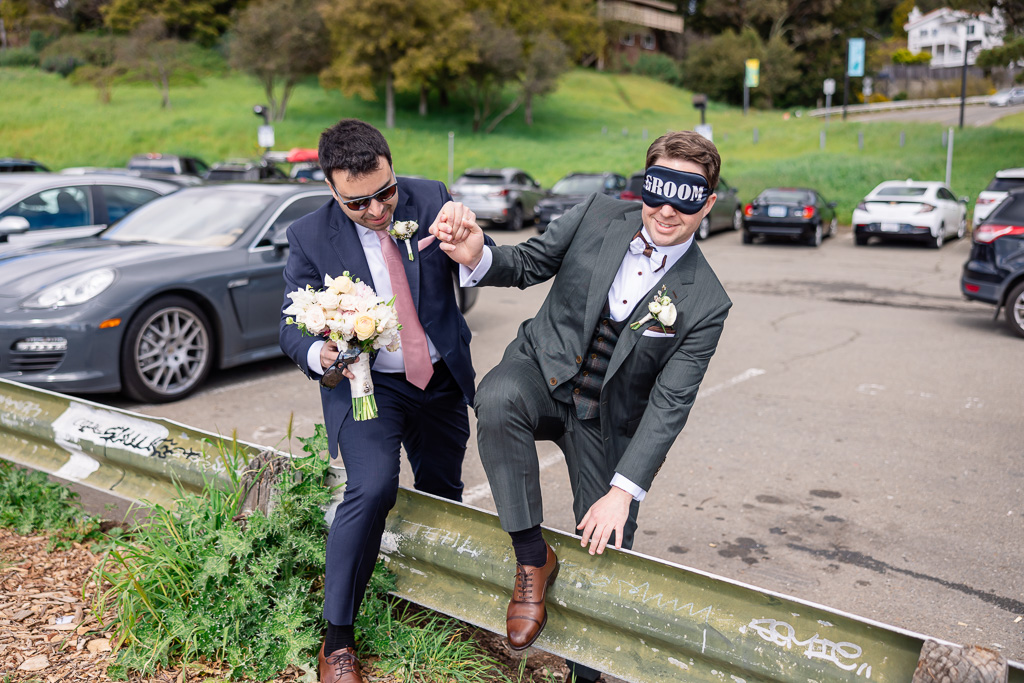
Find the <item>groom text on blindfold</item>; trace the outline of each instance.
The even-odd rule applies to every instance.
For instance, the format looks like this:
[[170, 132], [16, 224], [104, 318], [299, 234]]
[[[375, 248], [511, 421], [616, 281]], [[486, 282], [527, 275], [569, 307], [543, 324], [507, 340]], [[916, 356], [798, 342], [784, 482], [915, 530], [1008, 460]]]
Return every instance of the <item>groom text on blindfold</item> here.
[[643, 203], [653, 208], [668, 204], [682, 213], [689, 215], [695, 214], [703, 208], [710, 195], [708, 181], [704, 176], [661, 166], [652, 166], [647, 169], [641, 195]]

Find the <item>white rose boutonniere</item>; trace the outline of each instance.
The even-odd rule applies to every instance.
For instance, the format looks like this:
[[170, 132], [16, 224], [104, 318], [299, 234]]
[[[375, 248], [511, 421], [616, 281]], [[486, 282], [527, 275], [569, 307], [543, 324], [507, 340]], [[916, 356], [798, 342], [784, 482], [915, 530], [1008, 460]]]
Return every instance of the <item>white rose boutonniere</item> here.
[[652, 301], [648, 305], [649, 312], [644, 317], [630, 325], [630, 329], [637, 330], [645, 323], [652, 320], [656, 320], [661, 326], [663, 330], [671, 326], [676, 322], [677, 316], [677, 311], [675, 306], [669, 297], [665, 295], [666, 286], [662, 286], [661, 290], [657, 293]]
[[417, 221], [412, 220], [408, 221], [395, 221], [388, 233], [397, 240], [404, 240], [407, 246], [408, 258], [411, 262], [414, 258], [411, 243], [411, 239], [416, 235], [419, 226]]

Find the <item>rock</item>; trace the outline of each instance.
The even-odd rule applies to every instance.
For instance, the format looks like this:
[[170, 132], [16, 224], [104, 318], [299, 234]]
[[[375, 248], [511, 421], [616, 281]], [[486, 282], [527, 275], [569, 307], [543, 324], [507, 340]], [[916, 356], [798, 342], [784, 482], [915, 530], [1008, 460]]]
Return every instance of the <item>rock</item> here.
[[111, 650], [110, 640], [107, 638], [101, 638], [97, 639], [94, 639], [88, 642], [86, 646], [91, 653], [110, 652]]
[[40, 671], [48, 668], [50, 664], [46, 656], [41, 654], [26, 659], [18, 668], [18, 670], [27, 671]]

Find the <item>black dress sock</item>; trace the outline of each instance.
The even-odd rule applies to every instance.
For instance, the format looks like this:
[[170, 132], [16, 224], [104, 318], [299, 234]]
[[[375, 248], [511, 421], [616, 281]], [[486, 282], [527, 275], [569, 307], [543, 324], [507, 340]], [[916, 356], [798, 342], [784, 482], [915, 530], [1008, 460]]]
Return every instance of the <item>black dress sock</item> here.
[[355, 647], [354, 629], [353, 625], [334, 625], [328, 621], [327, 631], [325, 636], [324, 653], [327, 656], [340, 649], [348, 647]]
[[541, 533], [541, 527], [538, 525], [531, 528], [510, 533], [517, 563], [529, 566], [539, 567], [545, 564], [547, 557], [547, 545]]

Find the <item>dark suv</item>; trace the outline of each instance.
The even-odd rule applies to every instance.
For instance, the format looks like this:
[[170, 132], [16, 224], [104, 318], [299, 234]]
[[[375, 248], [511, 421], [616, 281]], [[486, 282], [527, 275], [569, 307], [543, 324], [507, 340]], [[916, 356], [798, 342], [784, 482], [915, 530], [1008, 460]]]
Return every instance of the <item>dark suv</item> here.
[[539, 231], [544, 233], [548, 224], [573, 207], [587, 199], [591, 194], [602, 193], [618, 199], [626, 186], [626, 177], [610, 171], [600, 173], [570, 173], [555, 183], [547, 197], [538, 202], [537, 209]]
[[971, 254], [963, 269], [960, 288], [967, 298], [997, 306], [996, 315], [1001, 307], [1005, 307], [1005, 319], [1009, 328], [1019, 336], [1024, 337], [1024, 190], [1010, 193], [984, 221], [974, 228]]

